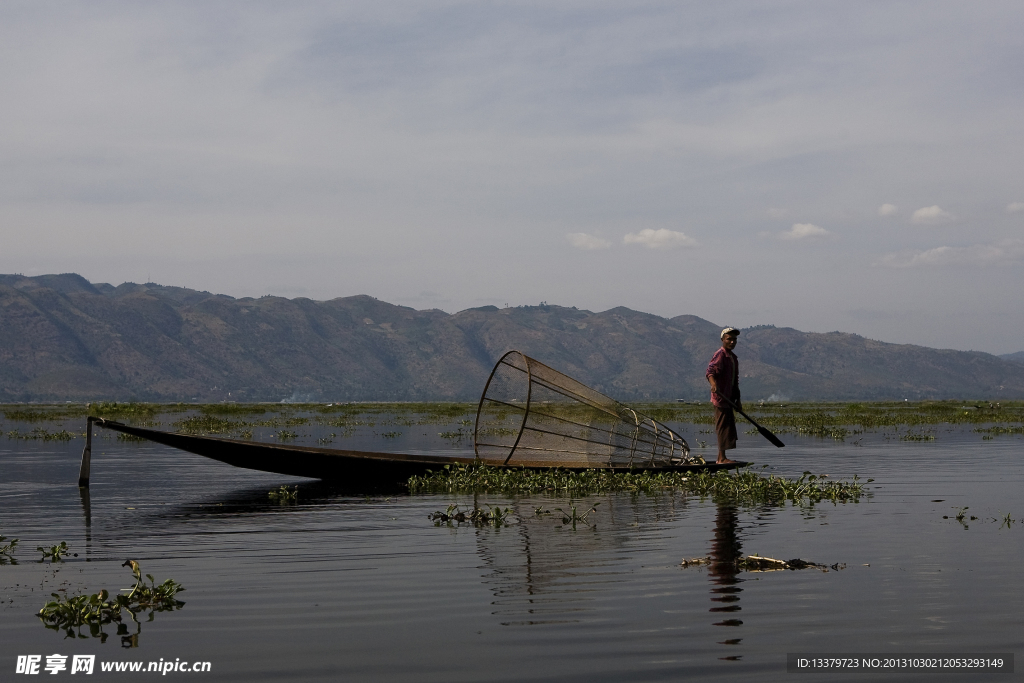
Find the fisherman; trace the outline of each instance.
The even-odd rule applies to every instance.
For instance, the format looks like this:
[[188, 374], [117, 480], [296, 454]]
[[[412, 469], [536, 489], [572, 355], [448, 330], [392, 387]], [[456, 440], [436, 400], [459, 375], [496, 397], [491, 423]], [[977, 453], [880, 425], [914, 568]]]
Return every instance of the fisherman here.
[[736, 448], [737, 437], [736, 420], [731, 401], [738, 409], [742, 410], [738, 380], [738, 360], [733, 351], [736, 345], [740, 331], [732, 327], [725, 327], [721, 332], [722, 347], [715, 352], [706, 370], [706, 377], [711, 386], [711, 401], [715, 408], [714, 415], [718, 449], [717, 464], [728, 464], [737, 462], [726, 457], [726, 451]]

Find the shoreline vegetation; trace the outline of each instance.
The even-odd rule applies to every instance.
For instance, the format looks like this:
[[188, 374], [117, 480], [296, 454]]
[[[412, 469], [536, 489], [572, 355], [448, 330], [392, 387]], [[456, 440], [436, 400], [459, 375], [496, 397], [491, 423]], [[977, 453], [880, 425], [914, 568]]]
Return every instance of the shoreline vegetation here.
[[[459, 423], [461, 436], [471, 435], [477, 406], [473, 403], [439, 402], [263, 403], [184, 403], [99, 402], [95, 403], [0, 404], [0, 411], [7, 422], [32, 423], [61, 422], [95, 416], [146, 426], [163, 424], [187, 433], [224, 433], [254, 427], [289, 427], [305, 425], [318, 425], [342, 428], [364, 426], [446, 424]], [[891, 427], [910, 427], [947, 425], [990, 425], [992, 433], [1020, 433], [1018, 428], [1024, 424], [1024, 401], [945, 400], [939, 401], [820, 402], [746, 403], [743, 409], [775, 432], [840, 439], [862, 431]], [[666, 402], [632, 403], [633, 408], [661, 422], [708, 425], [713, 422], [713, 409], [709, 402]], [[6, 423], [2, 429], [7, 438], [46, 439], [43, 429], [11, 429]], [[78, 435], [68, 431], [66, 436], [49, 437], [65, 440]]]

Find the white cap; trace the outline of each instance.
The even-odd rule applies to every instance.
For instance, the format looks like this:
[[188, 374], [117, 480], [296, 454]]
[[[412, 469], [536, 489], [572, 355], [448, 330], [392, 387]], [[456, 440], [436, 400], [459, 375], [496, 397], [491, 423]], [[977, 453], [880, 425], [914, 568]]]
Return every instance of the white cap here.
[[720, 337], [724, 339], [728, 335], [734, 335], [738, 336], [740, 334], [740, 330], [732, 327], [727, 327], [722, 330]]

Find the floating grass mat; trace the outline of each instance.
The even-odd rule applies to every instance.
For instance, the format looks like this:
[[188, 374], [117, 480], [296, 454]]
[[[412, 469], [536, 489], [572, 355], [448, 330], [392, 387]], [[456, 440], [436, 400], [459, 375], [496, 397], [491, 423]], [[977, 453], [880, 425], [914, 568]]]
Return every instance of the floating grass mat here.
[[427, 475], [411, 477], [407, 483], [410, 492], [439, 493], [483, 493], [526, 494], [544, 492], [567, 493], [574, 496], [617, 491], [650, 493], [667, 490], [677, 490], [719, 498], [731, 498], [762, 502], [803, 501], [829, 500], [839, 502], [854, 501], [866, 493], [865, 485], [855, 476], [852, 482], [836, 481], [806, 472], [798, 478], [790, 479], [773, 475], [764, 476], [748, 469], [732, 473], [722, 471], [715, 473], [652, 472], [613, 472], [605, 470], [574, 471], [557, 469], [536, 470], [501, 468], [484, 465], [446, 465], [442, 471], [429, 471]]
[[74, 439], [75, 435], [63, 429], [58, 432], [50, 432], [44, 428], [36, 428], [27, 433], [22, 433], [17, 429], [6, 432], [6, 438], [11, 439], [53, 441], [68, 441]]

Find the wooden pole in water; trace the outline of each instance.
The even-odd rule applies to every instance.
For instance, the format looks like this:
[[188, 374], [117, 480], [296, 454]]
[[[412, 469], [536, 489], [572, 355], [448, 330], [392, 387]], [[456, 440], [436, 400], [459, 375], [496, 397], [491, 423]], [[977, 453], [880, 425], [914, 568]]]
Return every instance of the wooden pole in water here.
[[87, 419], [86, 445], [83, 451], [78, 486], [81, 488], [89, 488], [91, 461], [91, 442], [94, 418], [90, 415]]

